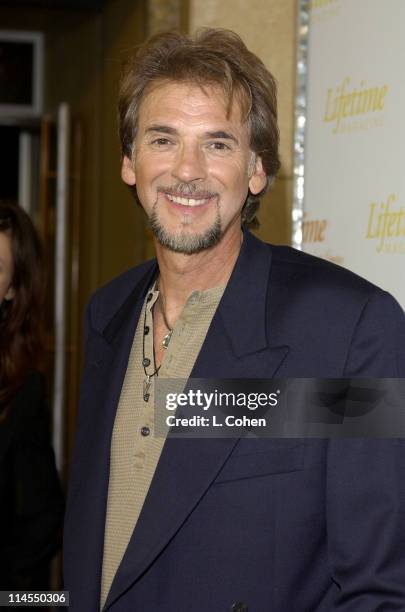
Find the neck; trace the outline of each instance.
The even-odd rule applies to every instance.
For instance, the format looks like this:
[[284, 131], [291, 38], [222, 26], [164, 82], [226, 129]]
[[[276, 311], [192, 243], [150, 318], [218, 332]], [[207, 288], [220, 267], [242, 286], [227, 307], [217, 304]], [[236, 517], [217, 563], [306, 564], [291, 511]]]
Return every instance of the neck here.
[[155, 243], [160, 274], [159, 283], [159, 288], [163, 293], [165, 301], [166, 314], [170, 321], [177, 320], [184, 305], [190, 295], [194, 291], [203, 291], [216, 286], [225, 285], [229, 279], [239, 254], [243, 236], [240, 230], [229, 235], [224, 235], [218, 244], [211, 248], [196, 254], [187, 255], [170, 251], [159, 244]]

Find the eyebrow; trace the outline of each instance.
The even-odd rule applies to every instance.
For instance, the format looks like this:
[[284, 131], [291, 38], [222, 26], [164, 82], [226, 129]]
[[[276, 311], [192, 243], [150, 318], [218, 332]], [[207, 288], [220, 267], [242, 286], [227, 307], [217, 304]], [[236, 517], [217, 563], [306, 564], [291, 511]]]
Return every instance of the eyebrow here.
[[231, 134], [227, 132], [223, 131], [219, 130], [221, 131], [206, 132], [207, 137], [217, 139], [231, 140], [237, 144], [239, 144], [239, 143], [236, 137]]
[[169, 126], [161, 125], [152, 125], [146, 129], [144, 133], [156, 132], [174, 135], [178, 135], [178, 131], [176, 129]]
[[[166, 134], [174, 135], [178, 135], [179, 133], [177, 129], [169, 126], [163, 125], [150, 125], [145, 131], [146, 135], [147, 133], [156, 132]], [[228, 132], [221, 130], [216, 131], [210, 131], [205, 133], [205, 136], [209, 138], [228, 140], [231, 140], [237, 144], [239, 144], [237, 138]]]

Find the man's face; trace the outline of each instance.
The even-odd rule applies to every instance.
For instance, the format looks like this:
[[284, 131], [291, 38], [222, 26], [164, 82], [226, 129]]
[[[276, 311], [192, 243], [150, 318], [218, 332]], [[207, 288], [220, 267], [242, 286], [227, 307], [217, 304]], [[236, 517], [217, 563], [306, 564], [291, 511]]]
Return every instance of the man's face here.
[[123, 158], [122, 177], [127, 184], [136, 185], [138, 196], [149, 218], [152, 229], [160, 243], [172, 250], [185, 253], [197, 252], [214, 245], [228, 232], [240, 232], [241, 209], [246, 199], [249, 187], [252, 193], [259, 193], [267, 183], [260, 158], [256, 158], [250, 150], [248, 125], [242, 119], [239, 103], [235, 101], [228, 118], [224, 96], [219, 88], [208, 86], [203, 89], [194, 85], [172, 82], [164, 82], [154, 87], [145, 97], [140, 105], [137, 136], [134, 145], [133, 161]]

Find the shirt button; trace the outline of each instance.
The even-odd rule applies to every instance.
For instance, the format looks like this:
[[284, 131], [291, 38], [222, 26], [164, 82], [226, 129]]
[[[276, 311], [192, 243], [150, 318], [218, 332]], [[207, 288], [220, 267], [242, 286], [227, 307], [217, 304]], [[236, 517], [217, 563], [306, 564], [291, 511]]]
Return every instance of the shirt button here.
[[146, 358], [144, 358], [142, 364], [143, 362], [143, 366], [145, 367], [149, 366], [151, 362], [150, 359]]
[[231, 612], [248, 612], [248, 607], [245, 603], [241, 602], [235, 602], [231, 607]]
[[149, 326], [145, 326], [144, 329], [144, 334], [146, 335], [148, 334], [150, 330]]
[[141, 429], [141, 435], [145, 437], [148, 437], [146, 436], [150, 435], [150, 428], [147, 426], [143, 426]]

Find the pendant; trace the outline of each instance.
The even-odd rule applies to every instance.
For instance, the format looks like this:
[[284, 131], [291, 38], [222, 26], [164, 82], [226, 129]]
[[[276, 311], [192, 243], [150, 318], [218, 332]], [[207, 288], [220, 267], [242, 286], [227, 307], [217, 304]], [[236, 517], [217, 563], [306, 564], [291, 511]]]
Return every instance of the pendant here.
[[150, 395], [149, 391], [152, 383], [151, 382], [151, 376], [149, 375], [147, 375], [145, 380], [143, 382], [143, 398], [145, 402], [148, 402], [150, 397]]
[[162, 347], [165, 349], [167, 349], [171, 339], [172, 333], [173, 335], [173, 330], [171, 329], [164, 337], [162, 343]]

